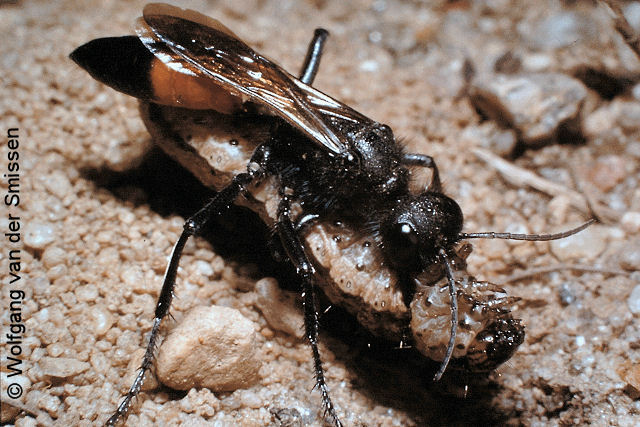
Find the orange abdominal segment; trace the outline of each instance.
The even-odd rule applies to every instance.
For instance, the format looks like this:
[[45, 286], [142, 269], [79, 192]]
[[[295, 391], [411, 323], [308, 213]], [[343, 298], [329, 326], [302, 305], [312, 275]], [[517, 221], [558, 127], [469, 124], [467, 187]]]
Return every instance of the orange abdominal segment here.
[[197, 76], [188, 75], [173, 70], [154, 57], [149, 72], [149, 77], [152, 84], [154, 102], [165, 105], [181, 107], [191, 109], [212, 109], [224, 114], [229, 114], [240, 111], [243, 101], [218, 85], [210, 79]]

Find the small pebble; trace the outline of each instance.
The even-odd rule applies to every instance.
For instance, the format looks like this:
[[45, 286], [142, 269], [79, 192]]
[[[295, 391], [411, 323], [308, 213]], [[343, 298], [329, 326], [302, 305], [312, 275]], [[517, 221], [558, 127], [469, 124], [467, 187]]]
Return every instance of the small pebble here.
[[95, 285], [91, 284], [83, 285], [77, 287], [74, 292], [78, 301], [83, 302], [88, 302], [95, 301], [98, 296], [99, 296], [98, 289]]
[[280, 289], [276, 280], [271, 278], [265, 278], [256, 283], [255, 288], [258, 295], [256, 302], [257, 307], [262, 313], [270, 327], [274, 329], [296, 337], [300, 339], [304, 338], [303, 316], [292, 295], [285, 293]]
[[635, 212], [631, 211], [625, 213], [622, 217], [620, 221], [623, 229], [628, 232], [632, 233], [636, 233], [640, 232], [640, 212]]
[[72, 192], [72, 187], [70, 182], [68, 178], [63, 171], [55, 171], [49, 175], [43, 180], [43, 184], [46, 189], [52, 194], [61, 199], [65, 197], [68, 194]]
[[197, 307], [188, 312], [180, 323], [172, 330], [163, 343], [159, 351], [156, 363], [157, 378], [164, 384], [177, 390], [186, 390], [196, 387], [204, 387], [216, 391], [233, 391], [240, 388], [245, 388], [255, 383], [258, 378], [258, 372], [261, 364], [258, 355], [257, 326], [235, 309], [221, 306], [211, 306], [207, 307]]
[[529, 27], [523, 25], [520, 31], [527, 42], [539, 50], [554, 49], [565, 47], [575, 44], [577, 40], [584, 40], [593, 37], [595, 32], [594, 27], [596, 26], [592, 17], [572, 11], [567, 11], [549, 15]]
[[42, 257], [42, 261], [46, 268], [50, 268], [55, 266], [64, 262], [67, 257], [67, 252], [63, 249], [59, 247], [53, 245], [48, 247], [43, 253]]
[[53, 242], [56, 238], [54, 228], [51, 224], [35, 221], [26, 224], [24, 234], [24, 241], [26, 246], [36, 249], [44, 249], [49, 244]]
[[526, 144], [535, 144], [554, 137], [562, 125], [577, 118], [587, 95], [587, 89], [581, 82], [564, 74], [550, 73], [534, 73], [514, 75], [493, 75], [477, 79], [471, 90], [471, 99], [475, 107], [500, 124], [513, 128], [518, 132], [521, 140]]
[[49, 278], [45, 277], [37, 277], [33, 279], [32, 286], [35, 295], [43, 295], [47, 293], [50, 289], [51, 285]]
[[625, 161], [621, 156], [613, 155], [608, 155], [600, 158], [594, 163], [590, 167], [587, 175], [590, 182], [604, 193], [612, 189], [627, 176]]
[[111, 327], [115, 321], [114, 317], [108, 309], [102, 304], [94, 304], [91, 309], [88, 313], [89, 321], [88, 326], [90, 326], [96, 335], [96, 336], [100, 336], [106, 333]]
[[69, 358], [64, 358], [42, 357], [38, 363], [43, 374], [49, 376], [61, 378], [66, 378], [83, 372], [90, 368], [90, 364], [88, 363]]
[[137, 293], [144, 293], [149, 287], [153, 285], [144, 279], [144, 275], [139, 266], [133, 265], [125, 268], [121, 270], [120, 278], [122, 281], [122, 285], [128, 289], [130, 289]]
[[559, 293], [561, 304], [564, 306], [568, 306], [575, 302], [577, 298], [574, 289], [567, 283], [563, 283], [559, 289]]
[[634, 314], [640, 314], [640, 285], [636, 285], [633, 289], [627, 300], [627, 303], [630, 311]]
[[622, 268], [629, 271], [640, 271], [640, 245], [636, 243], [627, 243], [620, 249], [619, 254], [619, 263]]
[[636, 2], [631, 2], [624, 4], [623, 9], [624, 16], [628, 21], [635, 31], [640, 31], [640, 3]]
[[261, 408], [263, 405], [263, 401], [258, 394], [250, 391], [245, 391], [241, 394], [240, 398], [243, 406], [255, 409]]
[[581, 259], [586, 260], [594, 260], [605, 250], [608, 234], [605, 226], [592, 225], [586, 229], [576, 234], [566, 238], [551, 241], [550, 246], [551, 252], [561, 260], [565, 261]]
[[513, 152], [517, 142], [515, 132], [510, 129], [502, 129], [493, 122], [487, 122], [474, 126], [469, 126], [462, 133], [461, 138], [467, 142], [474, 145], [489, 149], [494, 153], [501, 156], [507, 156]]
[[201, 275], [205, 277], [209, 277], [213, 275], [215, 272], [210, 263], [205, 261], [199, 260], [196, 263], [196, 267], [198, 271]]

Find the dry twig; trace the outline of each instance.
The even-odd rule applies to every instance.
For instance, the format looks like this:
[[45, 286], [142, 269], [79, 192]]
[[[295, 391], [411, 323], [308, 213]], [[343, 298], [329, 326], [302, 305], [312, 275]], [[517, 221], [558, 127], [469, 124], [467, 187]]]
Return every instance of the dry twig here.
[[[562, 185], [553, 182], [543, 178], [532, 172], [517, 166], [486, 150], [478, 148], [472, 149], [473, 154], [495, 169], [511, 184], [520, 187], [530, 187], [554, 197], [559, 196], [567, 197], [572, 206], [587, 215], [591, 216], [592, 214], [589, 204], [583, 195]], [[608, 220], [615, 222], [619, 221], [621, 217], [621, 213], [594, 201], [597, 212]]]
[[528, 269], [508, 276], [501, 280], [496, 280], [501, 283], [508, 283], [515, 282], [538, 275], [551, 273], [557, 271], [565, 271], [569, 270], [590, 273], [599, 273], [607, 275], [617, 275], [628, 276], [629, 272], [617, 269], [608, 268], [579, 264], [566, 264], [562, 263], [560, 264]]

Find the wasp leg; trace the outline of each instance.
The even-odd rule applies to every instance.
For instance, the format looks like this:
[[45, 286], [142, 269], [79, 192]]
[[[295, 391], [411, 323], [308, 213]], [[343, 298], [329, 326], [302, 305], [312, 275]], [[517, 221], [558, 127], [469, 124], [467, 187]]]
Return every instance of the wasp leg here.
[[106, 421], [105, 426], [114, 426], [120, 418], [126, 415], [133, 398], [138, 395], [145, 378], [146, 373], [152, 364], [159, 333], [160, 325], [163, 319], [168, 313], [173, 297], [179, 263], [184, 247], [189, 237], [199, 232], [209, 219], [224, 212], [254, 179], [263, 177], [265, 173], [266, 163], [268, 159], [269, 149], [263, 144], [256, 149], [247, 168], [247, 172], [236, 175], [230, 184], [218, 193], [202, 208], [186, 221], [182, 232], [173, 250], [163, 281], [162, 289], [157, 302], [153, 323], [145, 353], [137, 375], [131, 387], [113, 415]]
[[432, 179], [426, 191], [441, 192], [442, 190], [441, 183], [437, 166], [434, 159], [430, 156], [421, 154], [413, 153], [404, 153], [402, 159], [402, 164], [409, 166], [417, 166], [426, 167], [432, 170]]
[[319, 66], [324, 44], [329, 34], [327, 30], [320, 28], [315, 30], [313, 38], [310, 43], [308, 48], [306, 57], [299, 77], [302, 82], [308, 85], [311, 85], [317, 73]]
[[310, 227], [316, 223], [319, 218], [319, 214], [305, 214], [298, 218], [297, 218], [294, 226], [295, 230], [299, 235], [305, 233]]
[[290, 216], [290, 196], [281, 193], [282, 197], [278, 210], [278, 219], [276, 227], [281, 239], [283, 247], [288, 257], [295, 266], [297, 274], [302, 280], [303, 289], [304, 321], [306, 335], [312, 349], [316, 386], [321, 392], [324, 407], [332, 419], [336, 427], [342, 426], [329, 395], [318, 347], [318, 332], [319, 324], [313, 285], [313, 279], [316, 272], [305, 252], [304, 247], [299, 238]]
[[[298, 236], [304, 236], [310, 227], [316, 223], [319, 217], [319, 214], [305, 214], [296, 219], [294, 225], [294, 229]], [[274, 259], [279, 262], [284, 261], [282, 244], [280, 238], [276, 234], [274, 229], [272, 234], [268, 240], [267, 245]]]

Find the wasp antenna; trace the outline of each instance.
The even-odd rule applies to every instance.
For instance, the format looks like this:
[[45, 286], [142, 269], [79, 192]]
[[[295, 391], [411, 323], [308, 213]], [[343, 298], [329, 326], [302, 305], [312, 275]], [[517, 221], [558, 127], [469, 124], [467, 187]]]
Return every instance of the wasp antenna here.
[[535, 241], [547, 241], [565, 238], [575, 234], [585, 229], [596, 221], [595, 217], [577, 227], [566, 231], [552, 234], [527, 234], [505, 233], [488, 232], [470, 233], [459, 233], [459, 239], [465, 239], [477, 238], [498, 239], [520, 240]]
[[450, 337], [445, 356], [437, 372], [434, 377], [434, 381], [439, 381], [442, 377], [451, 359], [454, 347], [457, 332], [458, 318], [457, 290], [450, 260], [444, 249], [440, 249], [439, 256], [445, 266], [451, 302], [450, 306], [451, 310], [451, 326]]

